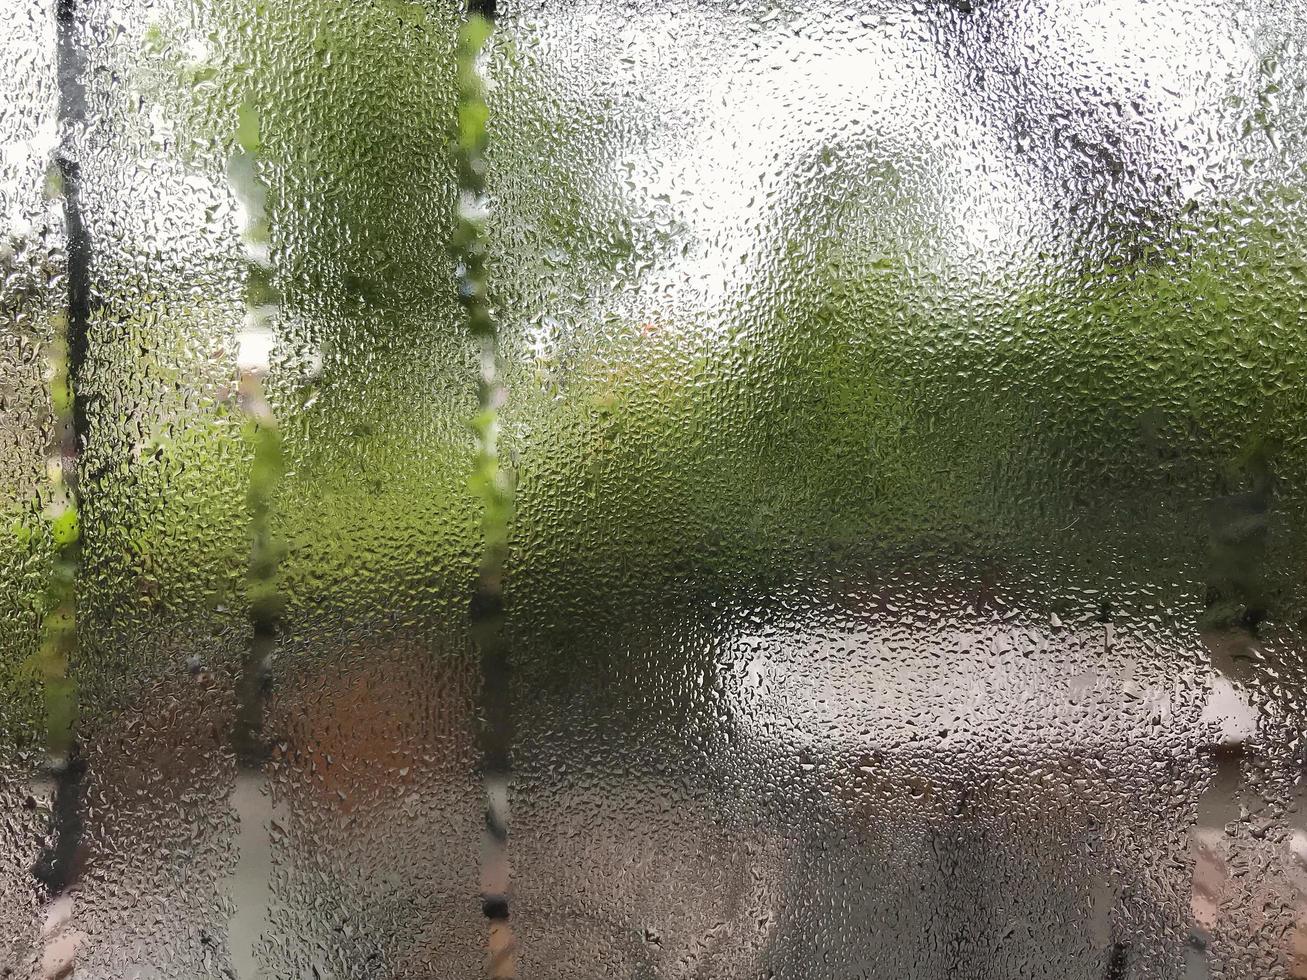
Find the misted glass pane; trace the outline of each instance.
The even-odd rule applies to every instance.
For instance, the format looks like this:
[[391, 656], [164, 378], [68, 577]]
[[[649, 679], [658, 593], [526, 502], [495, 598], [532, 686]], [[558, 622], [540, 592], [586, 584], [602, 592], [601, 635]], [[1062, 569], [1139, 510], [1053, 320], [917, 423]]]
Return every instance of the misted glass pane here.
[[0, 501], [0, 975], [25, 978], [752, 978], [926, 980], [1307, 978], [1307, 200], [1307, 7], [1300, 3], [949, 0], [828, 5], [360, 0], [8, 0], [0, 43]]

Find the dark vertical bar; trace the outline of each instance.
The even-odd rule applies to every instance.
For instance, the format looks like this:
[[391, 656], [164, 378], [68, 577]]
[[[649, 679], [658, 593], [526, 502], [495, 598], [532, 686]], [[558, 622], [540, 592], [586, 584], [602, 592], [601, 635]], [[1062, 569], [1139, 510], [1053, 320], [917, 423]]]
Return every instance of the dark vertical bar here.
[[258, 770], [269, 756], [262, 725], [272, 680], [271, 667], [280, 628], [282, 606], [280, 571], [285, 549], [277, 537], [273, 520], [277, 494], [285, 471], [282, 432], [267, 398], [265, 380], [270, 368], [267, 352], [276, 333], [281, 299], [266, 246], [269, 236], [269, 219], [265, 208], [269, 189], [258, 171], [258, 158], [262, 148], [257, 106], [248, 98], [240, 104], [236, 150], [228, 164], [228, 176], [233, 192], [245, 208], [246, 319], [243, 330], [258, 337], [260, 353], [247, 360], [239, 353], [238, 403], [243, 419], [243, 435], [253, 454], [246, 500], [250, 534], [250, 553], [246, 582], [250, 613], [251, 636], [236, 685], [237, 714], [232, 733], [233, 748], [242, 769]]
[[[67, 389], [71, 395], [70, 411], [56, 410], [61, 431], [59, 448], [64, 487], [74, 518], [72, 535], [57, 539], [57, 555], [50, 588], [52, 608], [48, 611], [45, 644], [57, 646], [58, 664], [47, 666], [47, 743], [53, 787], [50, 839], [31, 871], [47, 898], [65, 893], [76, 880], [84, 828], [82, 797], [87, 766], [75, 737], [76, 693], [68, 674], [68, 656], [76, 642], [76, 590], [81, 548], [76, 519], [80, 514], [79, 458], [89, 434], [85, 399], [80, 393], [86, 370], [91, 302], [90, 269], [91, 244], [81, 209], [81, 171], [69, 147], [86, 122], [84, 86], [85, 54], [77, 40], [77, 5], [75, 0], [56, 0], [57, 121], [62, 142], [56, 161], [61, 178], [66, 242], [66, 334], [63, 340]], [[58, 677], [48, 666], [56, 666], [63, 675]], [[50, 616], [57, 618], [58, 625], [50, 626]]]
[[1126, 980], [1129, 961], [1129, 945], [1119, 941], [1113, 943], [1109, 949], [1107, 960], [1104, 972], [1104, 980]]
[[455, 232], [451, 246], [455, 262], [459, 298], [465, 310], [470, 333], [480, 342], [481, 353], [477, 416], [472, 420], [477, 448], [472, 482], [482, 505], [483, 550], [475, 592], [469, 609], [473, 640], [479, 652], [482, 678], [480, 739], [485, 816], [481, 869], [481, 907], [490, 924], [487, 942], [487, 975], [498, 980], [516, 977], [515, 938], [510, 924], [509, 795], [512, 767], [513, 722], [511, 696], [511, 653], [506, 633], [503, 584], [513, 506], [513, 476], [501, 466], [498, 449], [498, 415], [507, 395], [500, 375], [498, 326], [489, 294], [486, 177], [487, 120], [486, 87], [478, 61], [493, 32], [494, 0], [468, 0], [466, 17], [459, 30], [457, 56], [457, 100], [456, 157], [459, 201]]
[[284, 470], [281, 432], [266, 402], [260, 372], [243, 370], [240, 385], [247, 437], [253, 443], [253, 457], [247, 501], [251, 528], [251, 553], [247, 576], [247, 588], [250, 605], [251, 637], [236, 686], [237, 715], [231, 739], [239, 767], [258, 771], [267, 760], [270, 751], [263, 730], [267, 702], [272, 688], [271, 668], [280, 625], [281, 599], [279, 584], [283, 548], [276, 537], [272, 522], [275, 498]]
[[81, 131], [86, 121], [86, 101], [83, 80], [86, 56], [76, 37], [77, 0], [57, 0], [57, 23], [58, 121], [63, 142], [58, 161], [63, 182], [64, 213], [67, 245], [68, 317], [68, 369], [75, 396], [73, 400], [73, 427], [77, 451], [85, 445], [89, 429], [85, 398], [78, 395], [84, 376], [88, 352], [88, 333], [91, 310], [90, 262], [91, 246], [81, 207], [80, 165], [72, 158], [68, 145], [70, 138]]
[[[277, 417], [267, 399], [266, 379], [271, 367], [269, 351], [276, 336], [281, 297], [274, 284], [275, 273], [267, 248], [271, 232], [266, 207], [269, 189], [257, 167], [262, 144], [257, 103], [247, 96], [238, 110], [237, 147], [227, 166], [230, 187], [245, 209], [246, 313], [238, 362], [238, 399], [244, 439], [252, 454], [246, 502], [249, 520], [250, 552], [246, 581], [251, 634], [235, 685], [236, 712], [230, 738], [238, 769], [231, 801], [238, 823], [231, 894], [234, 906], [229, 932], [232, 966], [236, 980], [254, 980], [264, 975], [260, 949], [274, 895], [272, 872], [274, 849], [270, 827], [274, 811], [271, 789], [262, 770], [272, 751], [265, 727], [266, 713], [273, 686], [273, 661], [282, 625], [281, 565], [286, 552], [274, 525], [277, 496], [285, 473], [283, 439]], [[245, 341], [254, 341], [254, 352], [245, 352]]]
[[1210, 562], [1208, 578], [1206, 625], [1240, 629], [1254, 636], [1267, 611], [1263, 566], [1269, 543], [1270, 516], [1274, 502], [1275, 481], [1272, 465], [1279, 446], [1274, 441], [1254, 436], [1226, 478], [1226, 493], [1214, 496], [1208, 504]]

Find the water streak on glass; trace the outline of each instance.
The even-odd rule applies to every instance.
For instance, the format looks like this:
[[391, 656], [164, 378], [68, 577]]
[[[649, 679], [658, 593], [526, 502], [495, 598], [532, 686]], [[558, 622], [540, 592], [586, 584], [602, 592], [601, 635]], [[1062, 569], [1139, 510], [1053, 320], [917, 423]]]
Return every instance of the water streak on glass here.
[[516, 951], [509, 919], [510, 869], [508, 845], [512, 735], [510, 657], [504, 617], [504, 575], [513, 502], [512, 473], [501, 467], [499, 455], [499, 417], [507, 392], [500, 378], [498, 327], [489, 291], [489, 238], [485, 227], [491, 211], [486, 189], [488, 110], [483, 72], [484, 47], [493, 33], [494, 2], [472, 4], [458, 37], [457, 172], [460, 197], [453, 243], [460, 301], [467, 312], [468, 327], [481, 346], [477, 414], [472, 424], [478, 448], [471, 483], [482, 505], [483, 549], [471, 612], [473, 636], [481, 655], [482, 681], [481, 718], [482, 766], [486, 810], [481, 879], [482, 911], [490, 923], [486, 975], [497, 978], [516, 977]]
[[56, 5], [58, 97], [55, 120], [67, 145], [58, 148], [50, 162], [52, 190], [62, 199], [65, 241], [66, 308], [53, 319], [54, 332], [47, 353], [51, 413], [55, 433], [47, 466], [49, 493], [44, 509], [55, 551], [47, 585], [41, 646], [34, 659], [45, 691], [45, 748], [47, 756], [50, 821], [47, 843], [31, 869], [48, 904], [39, 963], [45, 975], [55, 975], [70, 963], [82, 938], [75, 923], [75, 889], [82, 859], [84, 761], [76, 737], [78, 690], [72, 669], [77, 647], [77, 594], [80, 577], [79, 461], [81, 448], [88, 436], [86, 406], [77, 394], [85, 372], [91, 297], [89, 289], [90, 242], [80, 203], [80, 171], [71, 146], [74, 132], [85, 123], [86, 106], [81, 81], [85, 64], [76, 36], [76, 7], [71, 0]]
[[262, 770], [270, 751], [264, 728], [282, 601], [279, 570], [285, 552], [272, 524], [275, 500], [284, 471], [282, 435], [264, 388], [276, 340], [279, 299], [273, 280], [272, 243], [266, 204], [268, 189], [258, 170], [260, 127], [258, 108], [247, 99], [238, 107], [236, 149], [228, 166], [228, 177], [244, 214], [243, 240], [248, 271], [246, 283], [246, 314], [237, 343], [237, 405], [244, 418], [243, 435], [250, 447], [251, 467], [247, 493], [251, 547], [246, 590], [252, 636], [239, 670], [235, 695], [236, 713], [231, 739], [237, 770], [232, 802], [239, 828], [235, 844], [237, 857], [232, 888], [235, 910], [230, 929], [233, 965], [237, 978], [248, 980], [265, 976], [257, 951], [268, 925], [273, 859], [269, 828], [275, 814]]

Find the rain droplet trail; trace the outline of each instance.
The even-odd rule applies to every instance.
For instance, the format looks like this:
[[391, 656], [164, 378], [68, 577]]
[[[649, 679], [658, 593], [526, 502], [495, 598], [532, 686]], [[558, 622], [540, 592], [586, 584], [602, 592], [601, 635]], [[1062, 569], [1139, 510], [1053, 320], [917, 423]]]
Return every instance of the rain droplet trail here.
[[477, 413], [472, 423], [477, 446], [471, 484], [482, 505], [483, 550], [471, 613], [472, 636], [480, 653], [482, 677], [480, 734], [485, 815], [481, 870], [482, 912], [489, 921], [487, 975], [495, 979], [516, 977], [516, 948], [509, 920], [510, 865], [508, 851], [512, 729], [510, 689], [510, 653], [504, 629], [503, 579], [509, 527], [513, 509], [513, 482], [510, 473], [501, 467], [498, 452], [498, 414], [506, 395], [499, 373], [498, 329], [488, 291], [486, 223], [490, 209], [485, 187], [488, 107], [481, 58], [493, 31], [494, 0], [470, 0], [458, 37], [457, 58], [458, 93], [456, 159], [459, 199], [452, 249], [456, 267], [458, 296], [467, 314], [469, 330], [481, 345]]
[[274, 500], [284, 473], [283, 437], [266, 397], [264, 380], [270, 369], [280, 299], [271, 281], [270, 238], [266, 208], [267, 188], [256, 169], [261, 144], [258, 110], [247, 100], [238, 108], [237, 149], [229, 161], [228, 179], [245, 215], [243, 234], [247, 269], [245, 318], [239, 338], [238, 361], [239, 378], [238, 401], [243, 418], [243, 434], [252, 454], [247, 497], [251, 549], [246, 581], [252, 635], [236, 682], [236, 718], [230, 738], [238, 769], [231, 802], [238, 819], [237, 853], [232, 890], [235, 912], [230, 925], [232, 963], [238, 978], [246, 980], [264, 976], [257, 952], [272, 902], [270, 825], [275, 808], [262, 771], [270, 751], [263, 726], [281, 610], [279, 579], [284, 548], [275, 534], [272, 521]]
[[66, 141], [85, 125], [84, 56], [76, 36], [76, 5], [73, 0], [60, 0], [56, 7], [57, 116], [64, 143], [57, 149], [54, 164], [63, 204], [66, 255], [67, 309], [56, 322], [53, 341], [46, 353], [54, 431], [47, 464], [49, 499], [45, 510], [56, 551], [47, 583], [42, 639], [35, 663], [44, 688], [48, 792], [52, 803], [48, 843], [31, 870], [48, 905], [43, 965], [52, 971], [70, 970], [79, 935], [70, 927], [74, 910], [70, 894], [77, 881], [83, 833], [82, 800], [86, 767], [76, 739], [78, 695], [70, 664], [77, 642], [77, 587], [81, 564], [79, 459], [88, 431], [85, 403], [76, 396], [86, 363], [88, 325], [91, 312], [90, 267], [90, 237], [82, 216], [79, 165]]

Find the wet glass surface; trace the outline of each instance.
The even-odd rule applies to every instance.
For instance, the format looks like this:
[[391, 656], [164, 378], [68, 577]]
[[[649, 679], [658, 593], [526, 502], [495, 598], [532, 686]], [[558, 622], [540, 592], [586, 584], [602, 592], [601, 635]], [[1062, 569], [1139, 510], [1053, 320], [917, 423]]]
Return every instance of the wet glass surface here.
[[1297, 2], [552, 3], [290, 0], [10, 0], [0, 45], [0, 644], [0, 975], [29, 978], [974, 978], [1307, 978], [1307, 821], [1303, 809], [1307, 596], [1307, 7]]

